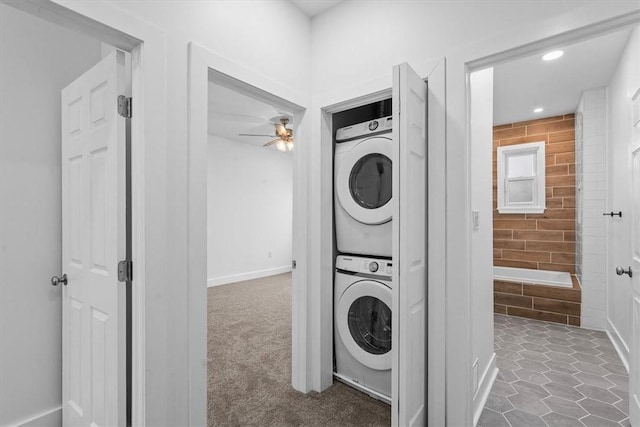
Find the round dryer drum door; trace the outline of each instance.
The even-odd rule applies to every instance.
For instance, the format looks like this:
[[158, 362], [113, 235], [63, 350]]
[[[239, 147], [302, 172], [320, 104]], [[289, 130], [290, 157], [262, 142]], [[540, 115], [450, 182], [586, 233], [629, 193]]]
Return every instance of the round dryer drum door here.
[[378, 225], [389, 221], [392, 217], [392, 206], [390, 202], [392, 197], [392, 140], [384, 137], [373, 137], [364, 140], [350, 150], [340, 164], [337, 176], [336, 188], [339, 202], [349, 215], [359, 222], [370, 225]]
[[385, 370], [391, 369], [391, 305], [392, 293], [389, 287], [379, 282], [370, 280], [363, 280], [354, 283], [348, 287], [339, 299], [336, 311], [338, 332], [341, 340], [351, 355], [359, 362], [372, 369]]

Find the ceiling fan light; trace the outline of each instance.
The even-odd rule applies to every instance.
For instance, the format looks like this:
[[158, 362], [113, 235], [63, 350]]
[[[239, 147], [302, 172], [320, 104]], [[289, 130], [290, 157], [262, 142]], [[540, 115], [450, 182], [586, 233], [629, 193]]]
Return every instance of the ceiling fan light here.
[[293, 142], [291, 141], [290, 141], [286, 143], [286, 146], [289, 151], [292, 151], [294, 146]]
[[287, 146], [285, 142], [281, 138], [276, 144], [276, 148], [281, 151], [285, 151], [287, 150]]
[[556, 50], [547, 53], [541, 58], [545, 61], [551, 61], [559, 58], [564, 55], [564, 51], [560, 50]]

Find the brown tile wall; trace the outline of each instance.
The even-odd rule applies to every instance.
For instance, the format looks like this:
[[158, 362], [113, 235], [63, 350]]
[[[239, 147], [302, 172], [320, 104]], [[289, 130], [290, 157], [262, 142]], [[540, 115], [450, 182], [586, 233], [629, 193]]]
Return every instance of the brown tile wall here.
[[[575, 233], [575, 158], [574, 114], [569, 114], [530, 121], [497, 126], [493, 130], [493, 198], [494, 220], [494, 265], [502, 266], [546, 270], [563, 271], [575, 274], [575, 258], [576, 254]], [[497, 210], [497, 147], [545, 140], [546, 168], [546, 208], [543, 214], [499, 214]]]
[[572, 275], [573, 288], [565, 288], [514, 282], [494, 281], [494, 312], [497, 313], [565, 324], [580, 326], [581, 304], [581, 290], [577, 278]]

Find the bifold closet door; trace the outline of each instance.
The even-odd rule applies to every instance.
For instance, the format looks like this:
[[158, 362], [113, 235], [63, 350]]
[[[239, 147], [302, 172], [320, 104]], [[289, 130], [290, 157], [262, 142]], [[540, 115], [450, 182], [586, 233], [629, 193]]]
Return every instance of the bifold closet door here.
[[427, 85], [406, 63], [393, 68], [393, 133], [395, 142], [393, 156], [393, 197], [395, 201], [393, 216], [393, 257], [394, 261], [392, 323], [394, 327], [392, 349], [392, 425], [397, 426], [421, 426], [427, 423], [426, 390], [426, 356], [427, 262], [426, 238], [427, 232]]

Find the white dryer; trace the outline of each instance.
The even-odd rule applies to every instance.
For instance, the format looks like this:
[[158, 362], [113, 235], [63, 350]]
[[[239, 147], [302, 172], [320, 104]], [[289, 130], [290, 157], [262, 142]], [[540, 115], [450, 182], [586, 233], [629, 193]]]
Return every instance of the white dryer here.
[[392, 264], [390, 260], [345, 256], [337, 256], [334, 295], [334, 334], [335, 368], [334, 376], [339, 380], [368, 394], [377, 399], [390, 403], [391, 389], [391, 324], [392, 290], [391, 286]]
[[338, 253], [387, 257], [392, 257], [392, 141], [390, 133], [392, 129], [392, 120], [390, 116], [338, 129], [336, 133], [334, 189], [336, 240]]

